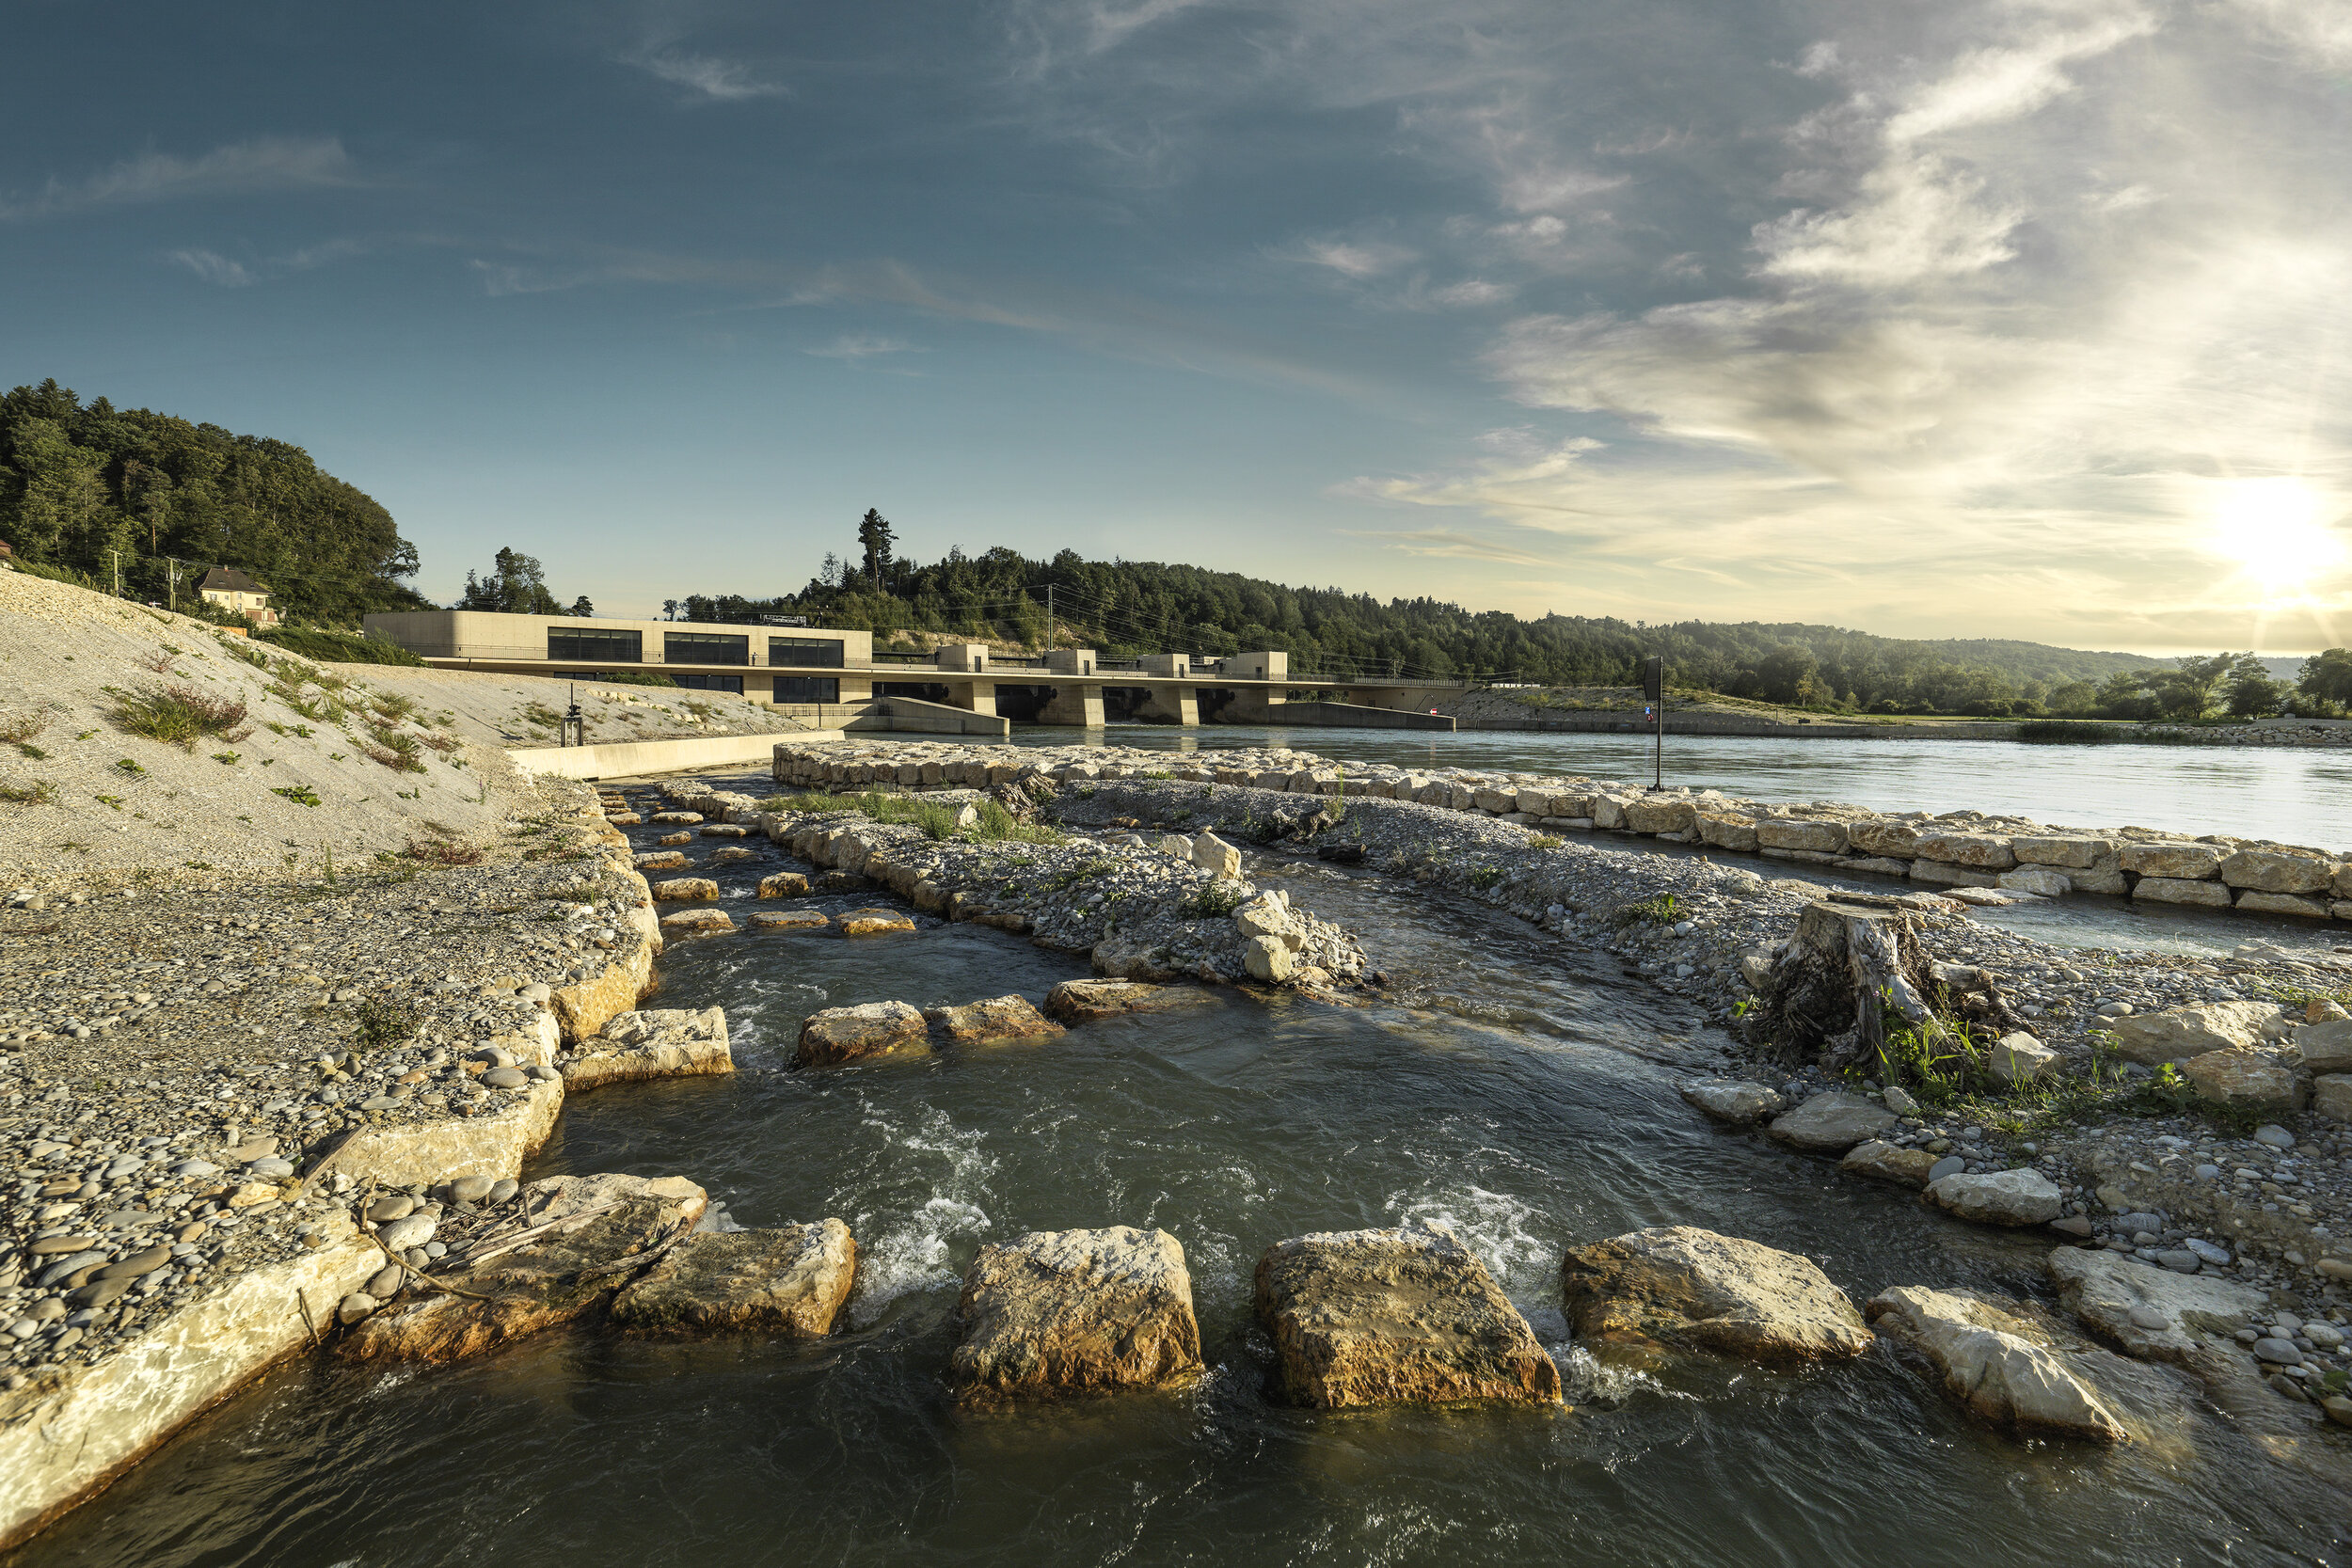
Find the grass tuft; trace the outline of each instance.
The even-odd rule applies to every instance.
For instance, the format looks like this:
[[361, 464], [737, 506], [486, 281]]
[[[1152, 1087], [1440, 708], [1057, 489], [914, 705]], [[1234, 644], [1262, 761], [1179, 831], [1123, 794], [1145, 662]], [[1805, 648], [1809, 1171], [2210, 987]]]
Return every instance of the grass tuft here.
[[234, 744], [249, 734], [246, 706], [240, 699], [216, 697], [184, 685], [144, 688], [136, 692], [116, 694], [111, 720], [127, 732], [193, 750], [199, 737], [215, 736]]

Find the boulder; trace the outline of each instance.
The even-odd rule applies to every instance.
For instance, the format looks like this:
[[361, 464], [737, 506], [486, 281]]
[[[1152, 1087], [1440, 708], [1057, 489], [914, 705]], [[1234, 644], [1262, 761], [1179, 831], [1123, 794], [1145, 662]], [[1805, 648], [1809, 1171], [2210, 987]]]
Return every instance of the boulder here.
[[[520, 1229], [486, 1236], [467, 1254], [446, 1260], [431, 1281], [414, 1284], [419, 1297], [376, 1311], [339, 1341], [338, 1351], [347, 1358], [446, 1361], [475, 1355], [582, 1316], [603, 1305], [670, 1243], [692, 1230], [707, 1207], [705, 1190], [686, 1179], [606, 1175], [544, 1178], [522, 1188]], [[505, 1250], [502, 1236], [530, 1238]], [[434, 1291], [437, 1280], [465, 1294]]]
[[1850, 1300], [1809, 1259], [1687, 1226], [1635, 1231], [1566, 1252], [1561, 1268], [1564, 1311], [1579, 1339], [1651, 1358], [1664, 1348], [1711, 1353], [1778, 1367], [1851, 1357], [1867, 1350], [1872, 1338]]
[[1987, 1066], [1993, 1076], [2005, 1085], [2013, 1087], [2029, 1083], [2057, 1068], [2061, 1060], [2058, 1053], [2043, 1045], [2030, 1034], [2018, 1030], [2001, 1037], [1988, 1052]]
[[659, 881], [652, 885], [652, 895], [657, 902], [714, 900], [720, 895], [715, 880], [699, 878], [681, 878]]
[[2112, 1251], [2060, 1247], [2051, 1253], [2047, 1265], [2066, 1309], [2129, 1355], [2147, 1360], [2182, 1362], [2201, 1348], [2197, 1336], [2231, 1336], [2270, 1307], [2265, 1292], [2214, 1278], [2179, 1275]]
[[2335, 864], [2315, 855], [2275, 849], [2242, 847], [2227, 855], [2218, 864], [2219, 879], [2230, 886], [2265, 894], [2299, 895], [2318, 893], [2328, 889], [2334, 877]]
[[2060, 896], [2072, 891], [2074, 884], [2067, 875], [2042, 866], [2021, 866], [2016, 869], [2001, 873], [1997, 876], [1995, 885], [2001, 888], [2028, 893], [2046, 897]]
[[964, 1336], [950, 1356], [946, 1381], [961, 1402], [982, 1402], [1156, 1386], [1199, 1373], [1201, 1364], [1190, 1278], [1180, 1243], [1165, 1230], [1122, 1227], [1030, 1233], [1009, 1244], [983, 1244], [967, 1274], [959, 1305]]
[[1768, 1128], [1772, 1137], [1805, 1149], [1840, 1154], [1865, 1140], [1880, 1136], [1895, 1126], [1899, 1119], [1878, 1102], [1855, 1094], [1834, 1091], [1814, 1096], [1799, 1106], [1777, 1117]]
[[2013, 868], [2018, 863], [2009, 839], [2004, 836], [1937, 830], [1919, 833], [1914, 858], [1977, 870], [1997, 872]]
[[1250, 977], [1270, 984], [1279, 984], [1290, 979], [1298, 966], [1293, 949], [1280, 938], [1272, 936], [1257, 936], [1249, 939], [1244, 953], [1245, 969]]
[[1937, 1370], [1946, 1391], [1982, 1419], [2029, 1433], [2050, 1433], [2113, 1442], [2126, 1437], [2126, 1426], [2072, 1366], [2072, 1358], [2038, 1340], [2026, 1319], [1971, 1297], [1917, 1287], [1897, 1287], [1875, 1296], [1864, 1309], [1879, 1333], [1918, 1353]]
[[2279, 1013], [2275, 1004], [2249, 1001], [2225, 1001], [2175, 1008], [2162, 1012], [2136, 1014], [2107, 1022], [2104, 1026], [2114, 1035], [2117, 1053], [2126, 1060], [2149, 1065], [2185, 1059], [2207, 1053], [2251, 1045], [2259, 1037], [2263, 1023]]
[[2262, 1047], [2241, 1047], [2201, 1054], [2190, 1059], [2183, 1070], [2201, 1098], [2223, 1105], [2258, 1110], [2288, 1112], [2301, 1107], [2306, 1091], [2290, 1059], [2280, 1050]]
[[2234, 908], [2243, 912], [2286, 915], [2305, 918], [2327, 919], [2330, 913], [2330, 906], [2323, 899], [2295, 895], [2257, 892], [2242, 892], [2236, 895]]
[[1756, 820], [1756, 829], [1758, 845], [1761, 848], [1793, 850], [1833, 854], [1844, 853], [1849, 845], [1849, 830], [1846, 823], [1781, 816], [1764, 816]]
[[1889, 819], [1865, 819], [1848, 824], [1848, 836], [1851, 848], [1869, 856], [1907, 860], [1916, 858], [1919, 831], [1914, 824]]
[[843, 937], [858, 937], [886, 934], [901, 934], [916, 931], [916, 924], [911, 917], [894, 909], [877, 907], [844, 911], [835, 922]]
[[1069, 980], [1057, 985], [1048, 995], [1043, 1010], [1053, 1018], [1071, 1024], [1092, 1022], [1127, 1014], [1167, 1011], [1212, 1004], [1216, 1000], [1210, 992], [1196, 987], [1153, 985], [1120, 979]]
[[665, 938], [717, 934], [734, 931], [737, 927], [726, 911], [714, 907], [684, 910], [663, 917], [660, 922], [660, 929]]
[[1696, 809], [1690, 800], [1661, 797], [1646, 797], [1628, 802], [1624, 810], [1624, 826], [1633, 832], [1651, 834], [1692, 832], [1696, 826]]
[[723, 1008], [715, 1006], [697, 1012], [685, 1009], [647, 1009], [618, 1015], [596, 1037], [580, 1044], [576, 1055], [561, 1068], [566, 1092], [577, 1092], [611, 1083], [671, 1077], [732, 1074], [734, 1067]]
[[923, 1016], [939, 1037], [951, 1043], [967, 1044], [998, 1039], [1053, 1037], [1067, 1033], [1063, 1026], [1042, 1016], [1027, 999], [1014, 992], [999, 997], [927, 1010]]
[[1770, 1086], [1742, 1080], [1715, 1079], [1683, 1083], [1678, 1091], [1686, 1101], [1713, 1118], [1737, 1124], [1748, 1124], [1781, 1112], [1788, 1105], [1784, 1095]]
[[1875, 1139], [1854, 1146], [1841, 1160], [1840, 1168], [1850, 1173], [1915, 1188], [1924, 1188], [1939, 1157], [1924, 1149], [1906, 1148]]
[[632, 861], [633, 867], [641, 873], [683, 869], [690, 863], [686, 854], [676, 850], [656, 850], [636, 854]]
[[809, 1016], [801, 1029], [794, 1062], [795, 1067], [832, 1066], [880, 1055], [926, 1052], [930, 1047], [926, 1022], [921, 1012], [908, 1004], [893, 1001], [821, 1010]]
[[2126, 843], [2120, 850], [2121, 869], [2144, 878], [2194, 880], [2216, 879], [2219, 866], [2232, 851], [2219, 846], [2185, 841], [2162, 841], [2146, 843]]
[[2352, 1075], [2339, 1074], [2319, 1075], [2313, 1082], [2312, 1109], [2319, 1114], [2340, 1121], [2352, 1121]]
[[2023, 835], [2010, 839], [2012, 855], [2023, 864], [2058, 867], [2064, 869], [2090, 869], [2114, 851], [2113, 842], [2096, 838], [2068, 835]]
[[612, 1308], [614, 1321], [628, 1328], [741, 1330], [804, 1338], [830, 1335], [852, 1289], [857, 1250], [847, 1226], [835, 1217], [816, 1224], [728, 1231], [700, 1231], [678, 1243], [617, 1296]]
[[757, 896], [764, 899], [806, 895], [810, 889], [805, 874], [782, 870], [765, 877], [758, 884]]
[[1238, 849], [1209, 832], [1204, 832], [1192, 840], [1190, 854], [1191, 862], [1217, 878], [1237, 879], [1241, 876], [1241, 863]]
[[2147, 876], [2140, 879], [2131, 889], [2134, 900], [2211, 908], [2230, 908], [2233, 902], [2231, 891], [2219, 882]]
[[1745, 816], [1724, 812], [1701, 810], [1696, 813], [1696, 825], [1702, 841], [1708, 845], [1735, 851], [1755, 852], [1761, 847], [1756, 819]]
[[1400, 1228], [1308, 1234], [1278, 1243], [1262, 1257], [1253, 1279], [1255, 1314], [1274, 1342], [1279, 1395], [1290, 1403], [1317, 1409], [1399, 1403], [1554, 1402], [1562, 1397], [1559, 1371], [1526, 1322], [1468, 1246], [1443, 1226], [1416, 1223]]
[[2027, 1168], [1976, 1175], [1955, 1173], [1930, 1183], [1923, 1194], [1925, 1200], [1962, 1219], [1979, 1224], [2014, 1227], [2044, 1224], [2057, 1217], [2064, 1206], [2061, 1191], [2039, 1172]]
[[820, 911], [813, 910], [786, 911], [756, 911], [748, 915], [748, 925], [755, 929], [779, 929], [798, 931], [813, 931], [830, 927], [830, 918]]

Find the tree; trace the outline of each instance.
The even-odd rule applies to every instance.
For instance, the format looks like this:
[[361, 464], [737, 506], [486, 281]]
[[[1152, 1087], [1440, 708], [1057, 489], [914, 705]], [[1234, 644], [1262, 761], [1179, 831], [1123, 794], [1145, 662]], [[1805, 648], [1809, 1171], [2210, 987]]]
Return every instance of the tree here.
[[841, 560], [834, 552], [829, 551], [824, 556], [818, 580], [826, 588], [836, 589], [842, 586], [845, 569]]
[[581, 618], [593, 618], [595, 612], [592, 601], [584, 594], [577, 597], [568, 612], [572, 616]]
[[662, 606], [665, 620], [676, 621], [679, 608], [679, 601], [674, 597], [663, 601]]
[[2309, 657], [2299, 669], [2296, 691], [2319, 705], [2330, 709], [2352, 705], [2352, 650], [2338, 647]]
[[558, 601], [545, 585], [543, 565], [538, 560], [506, 546], [497, 552], [492, 575], [485, 579], [469, 570], [465, 593], [453, 608], [496, 612], [555, 615], [563, 613]]
[[2232, 666], [2223, 691], [2225, 705], [2231, 716], [2243, 719], [2258, 718], [2277, 713], [2289, 689], [2284, 684], [2274, 679], [2263, 662], [2249, 651], [2236, 659]]
[[859, 525], [858, 539], [864, 553], [866, 574], [869, 586], [878, 590], [883, 586], [884, 576], [892, 562], [895, 538], [891, 525], [874, 509], [869, 509]]

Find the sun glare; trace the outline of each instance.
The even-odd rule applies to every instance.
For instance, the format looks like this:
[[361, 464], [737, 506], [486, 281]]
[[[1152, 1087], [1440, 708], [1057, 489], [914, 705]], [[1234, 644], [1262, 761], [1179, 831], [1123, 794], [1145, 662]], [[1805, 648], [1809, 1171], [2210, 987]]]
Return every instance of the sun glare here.
[[2231, 480], [2220, 483], [2213, 513], [2215, 551], [2237, 562], [2245, 576], [2273, 594], [2288, 590], [2336, 566], [2345, 557], [2344, 544], [2330, 524], [2328, 499], [2307, 482], [2290, 477]]

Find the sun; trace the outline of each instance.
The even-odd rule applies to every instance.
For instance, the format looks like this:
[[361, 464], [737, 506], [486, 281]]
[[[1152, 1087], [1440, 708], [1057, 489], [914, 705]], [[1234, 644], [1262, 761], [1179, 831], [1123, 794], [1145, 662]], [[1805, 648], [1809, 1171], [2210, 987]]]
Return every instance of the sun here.
[[2346, 555], [2344, 542], [2331, 525], [2329, 498], [2305, 481], [2290, 477], [2225, 480], [2217, 484], [2212, 512], [2214, 550], [2238, 563], [2244, 576], [2272, 594], [2289, 590], [2337, 566]]

